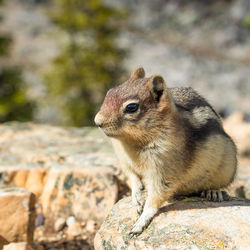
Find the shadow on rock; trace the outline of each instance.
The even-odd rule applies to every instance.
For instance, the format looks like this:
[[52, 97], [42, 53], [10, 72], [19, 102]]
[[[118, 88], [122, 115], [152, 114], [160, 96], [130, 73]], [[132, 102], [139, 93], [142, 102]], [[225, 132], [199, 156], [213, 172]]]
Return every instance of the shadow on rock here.
[[182, 200], [178, 201], [173, 201], [173, 203], [165, 205], [159, 210], [158, 214], [167, 212], [172, 211], [179, 211], [193, 209], [209, 209], [223, 207], [246, 206], [250, 206], [250, 200], [234, 198], [231, 199], [233, 200], [220, 202], [207, 201], [201, 198], [193, 197], [189, 197], [191, 198], [186, 198]]

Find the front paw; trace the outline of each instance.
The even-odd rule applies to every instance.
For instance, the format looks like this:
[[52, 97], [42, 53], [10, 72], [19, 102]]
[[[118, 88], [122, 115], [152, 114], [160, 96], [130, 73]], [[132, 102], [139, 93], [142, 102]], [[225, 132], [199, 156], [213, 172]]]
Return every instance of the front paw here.
[[138, 191], [139, 192], [137, 192], [133, 195], [132, 196], [132, 201], [133, 205], [137, 207], [137, 212], [140, 216], [141, 214], [142, 213], [145, 202], [145, 201], [142, 196], [142, 193]]
[[135, 238], [142, 233], [145, 227], [142, 225], [140, 225], [139, 220], [134, 224], [134, 225], [130, 232], [129, 233], [129, 237], [132, 238], [130, 239]]
[[132, 239], [137, 237], [140, 233], [134, 232], [132, 229], [129, 233], [129, 238]]

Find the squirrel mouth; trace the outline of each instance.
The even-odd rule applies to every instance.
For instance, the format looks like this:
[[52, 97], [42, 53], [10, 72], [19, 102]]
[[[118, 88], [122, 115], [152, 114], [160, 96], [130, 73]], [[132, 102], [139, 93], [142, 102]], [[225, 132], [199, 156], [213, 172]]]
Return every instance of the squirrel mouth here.
[[104, 131], [105, 135], [109, 137], [115, 137], [115, 134], [108, 132]]
[[101, 128], [101, 129], [105, 134], [106, 136], [111, 137], [116, 137], [117, 135], [117, 133], [115, 131], [111, 130], [110, 130], [107, 128]]

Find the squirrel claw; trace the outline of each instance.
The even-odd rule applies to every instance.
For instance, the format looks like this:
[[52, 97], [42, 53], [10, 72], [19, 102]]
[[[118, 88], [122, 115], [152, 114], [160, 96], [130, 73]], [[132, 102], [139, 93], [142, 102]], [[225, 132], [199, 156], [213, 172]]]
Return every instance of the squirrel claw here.
[[136, 238], [139, 234], [136, 232], [130, 231], [129, 234], [129, 238], [131, 239]]
[[136, 238], [137, 235], [133, 232], [131, 231], [130, 230], [129, 234], [128, 234], [130, 239]]
[[141, 234], [145, 228], [147, 226], [143, 225], [145, 226], [139, 226], [138, 224], [138, 220], [137, 222], [133, 227], [129, 233], [129, 235], [130, 239], [135, 238]]
[[226, 193], [228, 192], [217, 190], [205, 190], [207, 191], [203, 191], [200, 196], [202, 197], [200, 198], [205, 198], [210, 201], [219, 202], [226, 201], [230, 200], [231, 197]]

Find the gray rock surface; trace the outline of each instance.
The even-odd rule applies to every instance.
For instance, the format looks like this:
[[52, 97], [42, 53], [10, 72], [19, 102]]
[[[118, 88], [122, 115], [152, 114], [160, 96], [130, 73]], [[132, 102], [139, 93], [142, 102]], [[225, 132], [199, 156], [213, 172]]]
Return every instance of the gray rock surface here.
[[63, 218], [58, 218], [55, 223], [54, 228], [55, 231], [58, 232], [62, 230], [65, 226], [66, 224], [66, 220]]
[[198, 199], [188, 199], [162, 208], [157, 216], [155, 216], [148, 228], [140, 235], [134, 239], [130, 239], [129, 232], [137, 218], [136, 208], [132, 206], [131, 198], [127, 197], [117, 203], [112, 209], [99, 230], [95, 237], [95, 250], [108, 249], [153, 249], [151, 250], [161, 249], [248, 249], [250, 245], [249, 230], [250, 232], [250, 201], [245, 200], [225, 202], [218, 203], [202, 201]]
[[11, 123], [0, 126], [0, 187], [9, 187], [13, 186], [24, 187], [38, 196], [41, 210], [45, 217], [45, 223], [50, 219], [54, 220], [59, 217], [65, 217], [73, 216], [78, 220], [85, 220], [92, 219], [99, 223], [103, 221], [107, 213], [117, 200], [119, 195], [119, 180], [120, 170], [117, 169], [117, 162], [110, 146], [103, 135], [98, 129], [90, 128], [75, 129], [71, 128], [66, 129], [57, 127], [42, 125]]

